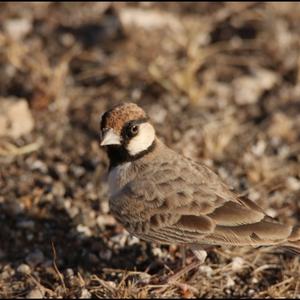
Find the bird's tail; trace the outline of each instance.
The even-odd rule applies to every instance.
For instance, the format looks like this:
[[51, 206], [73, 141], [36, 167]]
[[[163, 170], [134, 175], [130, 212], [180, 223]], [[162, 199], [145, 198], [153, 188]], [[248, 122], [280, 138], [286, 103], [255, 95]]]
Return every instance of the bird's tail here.
[[295, 226], [292, 231], [289, 237], [288, 237], [286, 242], [281, 245], [286, 248], [287, 248], [291, 251], [295, 253], [300, 255], [300, 226]]

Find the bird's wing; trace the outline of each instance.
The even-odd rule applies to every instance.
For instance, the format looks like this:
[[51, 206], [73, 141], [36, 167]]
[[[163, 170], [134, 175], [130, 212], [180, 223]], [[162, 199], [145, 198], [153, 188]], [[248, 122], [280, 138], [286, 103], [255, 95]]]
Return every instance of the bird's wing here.
[[[157, 166], [153, 165], [151, 170], [144, 170], [140, 176], [126, 185], [117, 201], [123, 202], [123, 214], [119, 219], [126, 222], [126, 216], [129, 217], [126, 226], [131, 232], [137, 234], [146, 239], [159, 241], [163, 243], [196, 243], [202, 241], [212, 244], [262, 244], [268, 237], [268, 243], [287, 236], [289, 229], [280, 224], [270, 223], [268, 218], [258, 206], [248, 199], [239, 198], [226, 187], [215, 173], [205, 166], [184, 158], [175, 158], [160, 162]], [[272, 230], [277, 232], [271, 236]], [[119, 210], [116, 214], [121, 213]]]

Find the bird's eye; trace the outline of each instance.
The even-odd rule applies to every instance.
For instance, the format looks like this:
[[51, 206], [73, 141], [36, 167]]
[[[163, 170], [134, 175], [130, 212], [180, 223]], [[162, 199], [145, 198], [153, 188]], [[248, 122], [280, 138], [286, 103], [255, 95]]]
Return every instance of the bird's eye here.
[[130, 130], [132, 135], [136, 135], [138, 131], [138, 126], [136, 125], [132, 125], [134, 126], [131, 126]]
[[128, 127], [127, 126], [126, 135], [130, 138], [134, 136], [138, 133], [138, 125], [132, 125]]

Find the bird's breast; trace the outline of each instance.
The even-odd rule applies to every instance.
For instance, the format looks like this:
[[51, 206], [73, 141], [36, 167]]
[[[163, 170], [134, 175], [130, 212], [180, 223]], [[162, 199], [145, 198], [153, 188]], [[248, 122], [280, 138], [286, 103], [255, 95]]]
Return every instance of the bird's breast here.
[[131, 163], [129, 162], [117, 166], [111, 169], [108, 176], [108, 181], [109, 191], [110, 197], [113, 197], [122, 190], [122, 189], [131, 179], [130, 172], [131, 174]]

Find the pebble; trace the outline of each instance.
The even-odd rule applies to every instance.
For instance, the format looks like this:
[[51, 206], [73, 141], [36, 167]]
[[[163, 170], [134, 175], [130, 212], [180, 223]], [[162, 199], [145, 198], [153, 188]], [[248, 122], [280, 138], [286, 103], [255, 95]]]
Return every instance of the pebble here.
[[100, 205], [101, 209], [101, 211], [105, 214], [109, 213], [109, 205], [108, 201], [101, 201]]
[[26, 258], [26, 262], [31, 266], [35, 266], [43, 262], [45, 258], [43, 252], [40, 250], [38, 249], [28, 255]]
[[212, 268], [209, 266], [205, 265], [201, 265], [199, 268], [200, 273], [205, 275], [205, 276], [210, 278], [213, 272]]
[[277, 217], [278, 215], [278, 213], [275, 209], [271, 208], [267, 208], [269, 209], [265, 209], [267, 210], [265, 211], [267, 215], [273, 218]]
[[31, 167], [30, 167], [32, 171], [40, 171], [40, 172], [45, 174], [46, 172], [47, 174], [48, 168], [47, 166], [43, 161], [39, 160], [35, 160], [31, 165]]
[[6, 266], [2, 267], [2, 273], [0, 273], [0, 279], [5, 280], [10, 278], [15, 275], [15, 270], [10, 267], [12, 266], [8, 265], [4, 265]]
[[71, 166], [70, 168], [73, 173], [74, 173], [75, 177], [80, 177], [84, 175], [85, 171], [85, 169], [83, 167], [74, 165], [75, 166]]
[[75, 39], [73, 35], [68, 33], [66, 33], [62, 35], [60, 39], [61, 43], [66, 47], [70, 47], [75, 43]]
[[296, 179], [295, 177], [289, 176], [286, 180], [286, 184], [289, 189], [293, 191], [296, 191], [300, 190], [300, 180]]
[[234, 286], [235, 284], [234, 280], [230, 277], [228, 277], [227, 280], [226, 287], [229, 288]]
[[32, 29], [32, 23], [30, 19], [28, 18], [14, 18], [12, 19], [8, 19], [4, 24], [4, 29], [11, 39], [16, 40], [22, 40], [22, 38], [26, 36]]
[[123, 248], [125, 245], [129, 235], [129, 233], [125, 231], [122, 233], [118, 234], [114, 236], [110, 239], [111, 241], [112, 242], [118, 244], [118, 247]]
[[135, 244], [139, 244], [140, 243], [140, 239], [134, 236], [131, 236], [131, 234], [128, 238], [128, 245], [131, 246]]
[[240, 257], [235, 257], [232, 262], [232, 271], [234, 272], [238, 272], [242, 270], [244, 266], [244, 259], [243, 259]]
[[68, 169], [68, 166], [66, 164], [62, 163], [57, 163], [55, 166], [55, 168], [59, 174], [63, 174], [67, 173]]
[[149, 284], [152, 277], [152, 276], [146, 273], [140, 273], [139, 276], [140, 278], [139, 283], [148, 284]]
[[74, 275], [74, 271], [72, 270], [74, 269], [68, 268], [64, 271], [64, 276], [67, 278], [73, 277]]
[[248, 297], [249, 295], [250, 297], [254, 296], [255, 292], [255, 290], [253, 289], [249, 289], [248, 293]]
[[154, 248], [153, 248], [152, 252], [154, 256], [160, 257], [158, 258], [164, 257], [164, 255], [161, 249], [161, 248], [156, 247]]
[[33, 130], [34, 126], [34, 120], [33, 118], [27, 102], [25, 99], [11, 98], [0, 98], [1, 105], [0, 116], [0, 136], [9, 136], [13, 138], [18, 138], [23, 135], [29, 133]]
[[26, 297], [28, 299], [40, 299], [44, 298], [44, 294], [45, 294], [44, 290], [40, 290], [42, 289], [35, 287], [37, 288], [35, 288], [28, 293]]
[[24, 212], [25, 208], [24, 209], [24, 204], [16, 201], [11, 201], [7, 203], [6, 202], [7, 211], [11, 211], [9, 212], [13, 215], [18, 215]]
[[115, 289], [116, 287], [117, 289], [117, 284], [115, 282], [111, 281], [106, 281], [106, 285], [107, 284], [111, 287]]
[[17, 272], [21, 273], [22, 274], [29, 274], [31, 273], [31, 269], [30, 266], [29, 266], [26, 264], [22, 264], [17, 268]]
[[87, 255], [87, 259], [88, 263], [93, 264], [91, 265], [95, 265], [99, 264], [99, 258], [97, 257], [98, 256], [92, 253], [90, 253]]
[[252, 190], [251, 190], [248, 196], [250, 200], [254, 201], [255, 202], [260, 199], [261, 195], [258, 191]]
[[66, 191], [64, 184], [58, 181], [54, 183], [52, 189], [52, 193], [56, 196], [63, 197]]
[[34, 221], [30, 220], [21, 220], [23, 221], [19, 221], [17, 224], [17, 227], [23, 229], [30, 229], [30, 230], [34, 229], [35, 225]]
[[113, 254], [111, 250], [109, 249], [105, 249], [107, 250], [103, 250], [99, 252], [99, 255], [101, 259], [108, 261], [112, 258], [112, 254]]
[[114, 217], [113, 217], [110, 215], [99, 215], [96, 219], [96, 223], [100, 228], [104, 228], [106, 226], [110, 226], [115, 225], [116, 221], [115, 221]]
[[80, 298], [83, 299], [87, 299], [91, 298], [91, 294], [87, 289], [83, 288], [81, 292]]
[[93, 234], [92, 233], [89, 227], [85, 226], [81, 224], [78, 224], [76, 228], [77, 232], [84, 234], [85, 236], [89, 237]]
[[257, 284], [259, 282], [257, 278], [255, 277], [253, 277], [252, 280], [251, 280], [253, 284]]
[[150, 109], [148, 113], [150, 117], [154, 122], [159, 124], [164, 123], [165, 120], [167, 116], [167, 112], [162, 106], [155, 104]]
[[267, 145], [265, 141], [261, 140], [259, 140], [256, 144], [252, 146], [252, 151], [257, 157], [261, 157], [264, 153], [266, 149]]

